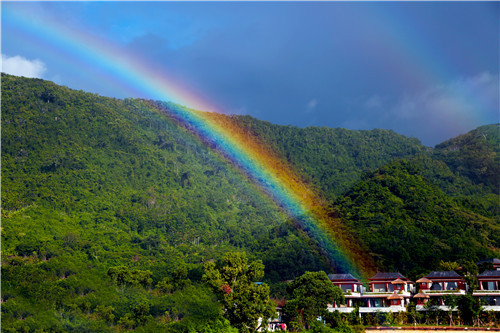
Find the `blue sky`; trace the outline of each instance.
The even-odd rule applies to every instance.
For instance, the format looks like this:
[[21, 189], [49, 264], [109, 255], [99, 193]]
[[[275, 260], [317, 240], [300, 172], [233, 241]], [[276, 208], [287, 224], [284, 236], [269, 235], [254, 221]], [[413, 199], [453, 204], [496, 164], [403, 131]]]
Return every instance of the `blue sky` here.
[[[350, 129], [391, 129], [404, 135], [417, 137], [425, 144], [431, 146], [479, 126], [499, 121], [499, 33], [500, 11], [498, 2], [78, 2], [2, 2], [2, 71], [25, 76], [41, 77], [74, 88], [116, 97], [148, 97], [147, 92], [103, 81], [102, 77], [117, 74], [94, 58], [80, 55], [29, 25], [56, 22], [59, 29], [80, 32], [74, 35], [95, 38], [122, 54], [132, 54], [135, 60], [154, 66], [158, 74], [180, 83], [192, 92], [214, 102], [220, 112], [251, 115], [274, 123], [301, 127], [312, 126], [342, 127]], [[30, 23], [22, 24], [15, 20], [16, 13], [28, 18]], [[85, 48], [85, 38], [80, 45]]]

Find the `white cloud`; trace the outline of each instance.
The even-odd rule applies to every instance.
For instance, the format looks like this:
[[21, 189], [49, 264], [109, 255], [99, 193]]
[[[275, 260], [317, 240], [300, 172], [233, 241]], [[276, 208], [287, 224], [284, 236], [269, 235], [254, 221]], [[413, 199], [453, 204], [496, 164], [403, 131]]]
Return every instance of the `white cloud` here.
[[455, 80], [442, 85], [437, 85], [419, 92], [402, 96], [389, 108], [389, 114], [394, 123], [399, 123], [405, 130], [405, 134], [416, 135], [426, 144], [434, 145], [445, 140], [467, 132], [481, 125], [499, 122], [500, 87], [498, 74], [492, 74], [485, 72], [472, 76]]
[[372, 95], [371, 97], [366, 100], [364, 104], [365, 108], [370, 109], [377, 109], [382, 108], [383, 104], [382, 98], [378, 95]]
[[1, 71], [5, 73], [20, 76], [35, 78], [41, 78], [46, 71], [46, 65], [40, 59], [29, 60], [23, 57], [18, 55], [11, 57], [2, 54]]
[[393, 115], [400, 118], [410, 120], [414, 119], [441, 120], [452, 120], [460, 122], [464, 124], [474, 120], [489, 119], [496, 114], [498, 114], [499, 98], [499, 76], [484, 72], [471, 77], [458, 79], [447, 84], [431, 87], [423, 91], [417, 93], [404, 95], [397, 101], [392, 109]]
[[306, 109], [306, 113], [310, 113], [311, 112], [315, 109], [318, 104], [317, 98], [316, 100], [315, 98], [311, 100], [307, 103], [306, 107], [307, 107]]
[[391, 128], [402, 134], [419, 137], [425, 145], [433, 145], [471, 130], [479, 126], [498, 122], [500, 118], [500, 85], [498, 73], [483, 72], [467, 77], [458, 78], [441, 84], [431, 85], [424, 89], [396, 96], [374, 94], [370, 96], [363, 96], [353, 103], [353, 111], [348, 114], [342, 126], [354, 129]]

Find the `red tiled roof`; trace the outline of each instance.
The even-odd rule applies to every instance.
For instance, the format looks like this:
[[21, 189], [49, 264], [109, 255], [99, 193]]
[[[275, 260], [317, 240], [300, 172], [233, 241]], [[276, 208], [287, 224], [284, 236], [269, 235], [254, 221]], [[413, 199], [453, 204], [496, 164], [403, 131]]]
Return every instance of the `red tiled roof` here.
[[403, 297], [402, 296], [395, 293], [386, 298], [391, 300], [394, 299], [403, 299]]
[[420, 283], [428, 283], [433, 282], [425, 277], [423, 277], [415, 282]]

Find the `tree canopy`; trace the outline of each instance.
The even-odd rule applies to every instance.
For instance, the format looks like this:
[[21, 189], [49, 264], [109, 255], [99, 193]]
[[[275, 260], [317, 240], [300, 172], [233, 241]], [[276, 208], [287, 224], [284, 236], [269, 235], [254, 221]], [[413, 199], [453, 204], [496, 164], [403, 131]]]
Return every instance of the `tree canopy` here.
[[261, 261], [257, 260], [249, 262], [245, 254], [240, 252], [230, 253], [224, 255], [221, 262], [217, 265], [213, 262], [209, 262], [205, 264], [205, 273], [202, 279], [211, 287], [217, 298], [224, 308], [224, 316], [229, 320], [231, 324], [242, 332], [256, 332], [261, 326], [265, 327], [269, 319], [275, 316], [275, 308], [276, 304], [269, 299], [269, 286], [259, 281], [264, 276], [264, 267]]
[[323, 270], [318, 272], [306, 272], [288, 285], [288, 290], [291, 295], [291, 299], [285, 305], [284, 311], [288, 317], [292, 318], [292, 321], [297, 328], [301, 328], [303, 326], [310, 327], [311, 323], [319, 317], [325, 316], [327, 312], [327, 306], [334, 303], [341, 304], [344, 302], [344, 296], [340, 288], [332, 284]]

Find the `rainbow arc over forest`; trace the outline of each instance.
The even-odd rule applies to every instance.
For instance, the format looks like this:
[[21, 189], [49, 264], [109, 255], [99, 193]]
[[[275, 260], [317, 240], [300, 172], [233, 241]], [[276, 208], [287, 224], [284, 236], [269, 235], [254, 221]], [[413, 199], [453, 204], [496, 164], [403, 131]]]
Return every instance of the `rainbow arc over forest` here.
[[374, 271], [375, 266], [371, 258], [366, 254], [350, 232], [342, 224], [327, 207], [326, 202], [309, 187], [298, 173], [255, 135], [240, 127], [234, 119], [209, 112], [201, 112], [179, 105], [184, 104], [198, 109], [215, 111], [211, 105], [176, 82], [170, 80], [157, 72], [155, 66], [136, 56], [127, 56], [120, 52], [119, 48], [108, 41], [101, 40], [82, 31], [72, 30], [48, 19], [41, 24], [35, 24], [21, 13], [12, 10], [4, 19], [24, 38], [28, 38], [34, 43], [42, 43], [51, 49], [46, 50], [48, 55], [63, 57], [65, 62], [71, 64], [73, 58], [86, 62], [97, 67], [101, 74], [100, 78], [125, 89], [142, 93], [153, 99], [176, 102], [178, 106], [168, 107], [168, 112], [208, 145], [229, 160], [288, 213], [294, 224], [305, 231], [329, 259], [338, 271], [345, 273], [349, 272], [363, 278]]

